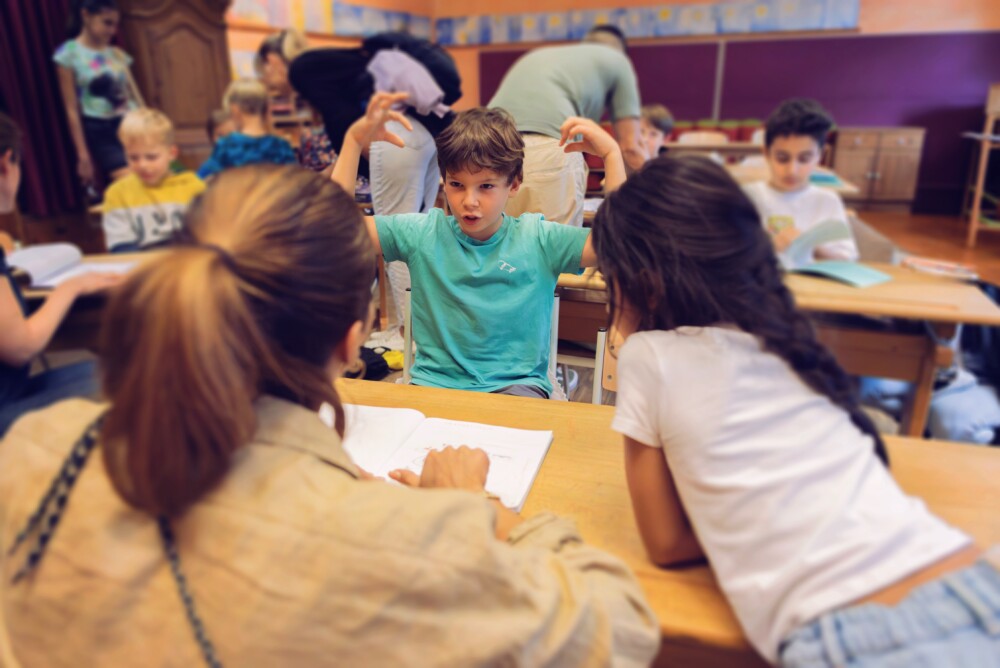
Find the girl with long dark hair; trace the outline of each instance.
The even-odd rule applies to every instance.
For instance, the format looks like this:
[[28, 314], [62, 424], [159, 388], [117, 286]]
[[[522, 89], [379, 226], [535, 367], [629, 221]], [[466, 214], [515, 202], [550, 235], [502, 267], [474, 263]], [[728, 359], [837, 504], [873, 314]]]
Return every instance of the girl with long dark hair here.
[[1000, 574], [968, 537], [929, 513], [921, 501], [904, 495], [891, 477], [883, 441], [853, 396], [850, 381], [816, 336], [786, 287], [772, 245], [752, 203], [723, 168], [703, 158], [656, 158], [607, 198], [595, 218], [593, 241], [608, 288], [613, 324], [626, 339], [618, 359], [619, 395], [613, 428], [625, 435], [626, 472], [638, 527], [651, 560], [665, 566], [706, 558], [752, 645], [769, 661], [788, 666], [1000, 666]]

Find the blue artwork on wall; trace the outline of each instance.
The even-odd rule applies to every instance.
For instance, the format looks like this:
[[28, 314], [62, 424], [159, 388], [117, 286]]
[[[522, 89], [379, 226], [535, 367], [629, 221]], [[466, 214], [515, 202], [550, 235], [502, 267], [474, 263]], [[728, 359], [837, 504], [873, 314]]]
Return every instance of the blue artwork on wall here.
[[334, 2], [333, 7], [333, 23], [334, 33], [338, 35], [362, 35], [364, 30], [362, 15], [362, 7], [341, 2]]
[[419, 15], [410, 15], [409, 28], [410, 33], [415, 36], [427, 39], [431, 39], [431, 17]]
[[[593, 25], [608, 24], [617, 26], [630, 38], [821, 30], [846, 30], [858, 27], [861, 0], [731, 0], [678, 5], [666, 4], [641, 7], [444, 17], [434, 20], [429, 16], [363, 6], [346, 0], [300, 0], [304, 5], [304, 26], [312, 31], [327, 29], [322, 12], [317, 11], [318, 3], [332, 3], [333, 34], [345, 36], [363, 36], [388, 30], [407, 30], [416, 35], [429, 38], [433, 22], [435, 40], [444, 45], [473, 45], [580, 40]], [[282, 26], [290, 21], [288, 0], [234, 0], [229, 13], [243, 20]]]
[[466, 21], [470, 17], [438, 18], [436, 40], [444, 45], [580, 40], [593, 25], [608, 24], [617, 26], [630, 38], [661, 37], [739, 33], [819, 30], [841, 30], [857, 28], [860, 0], [730, 0], [723, 2], [676, 5], [667, 4], [642, 7], [513, 14], [500, 14], [483, 17], [488, 24], [489, 32], [478, 32], [482, 41], [476, 42], [469, 36], [470, 30], [455, 30], [456, 22]]

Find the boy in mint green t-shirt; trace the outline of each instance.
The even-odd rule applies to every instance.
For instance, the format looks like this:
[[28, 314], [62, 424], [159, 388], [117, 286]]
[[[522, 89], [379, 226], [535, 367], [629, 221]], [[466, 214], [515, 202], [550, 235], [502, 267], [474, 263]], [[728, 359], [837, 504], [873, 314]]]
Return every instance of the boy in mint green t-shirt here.
[[[412, 327], [418, 351], [411, 373], [414, 384], [480, 391], [549, 397], [548, 363], [552, 306], [558, 274], [597, 265], [588, 230], [546, 221], [541, 214], [523, 214], [515, 219], [503, 213], [508, 198], [521, 186], [524, 143], [509, 114], [501, 109], [476, 108], [461, 113], [437, 139], [438, 157], [451, 216], [436, 208], [428, 212], [365, 218], [373, 242], [386, 261], [404, 261], [409, 267], [412, 287]], [[378, 93], [373, 97], [366, 114], [349, 128], [332, 179], [352, 194], [359, 155], [368, 142], [384, 140], [402, 146], [400, 138], [384, 127], [388, 119], [407, 125], [406, 119], [389, 108], [401, 95]], [[568, 118], [561, 128], [566, 152], [587, 151], [605, 159], [607, 186], [612, 191], [625, 180], [625, 168], [616, 140], [589, 119]]]

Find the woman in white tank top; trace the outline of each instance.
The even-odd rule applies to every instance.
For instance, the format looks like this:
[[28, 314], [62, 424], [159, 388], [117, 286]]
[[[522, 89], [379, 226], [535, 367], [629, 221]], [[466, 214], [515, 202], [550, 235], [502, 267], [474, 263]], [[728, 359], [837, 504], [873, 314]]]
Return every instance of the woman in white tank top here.
[[769, 661], [788, 666], [1000, 666], [1000, 571], [967, 536], [929, 513], [921, 501], [904, 495], [890, 475], [885, 447], [869, 418], [859, 408], [849, 379], [815, 336], [809, 320], [794, 307], [770, 242], [752, 203], [721, 167], [698, 157], [655, 159], [606, 200], [595, 220], [593, 240], [607, 284], [614, 325], [627, 340], [620, 353], [618, 406], [613, 426], [625, 436], [626, 468], [637, 524], [651, 559], [662, 566], [707, 558], [752, 645]]

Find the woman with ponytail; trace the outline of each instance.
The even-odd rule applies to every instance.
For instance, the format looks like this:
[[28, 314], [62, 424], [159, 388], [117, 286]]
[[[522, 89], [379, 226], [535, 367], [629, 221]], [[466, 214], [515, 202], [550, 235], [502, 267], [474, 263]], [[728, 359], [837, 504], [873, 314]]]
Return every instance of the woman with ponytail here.
[[[482, 451], [461, 448], [432, 453], [413, 488], [366, 478], [341, 447], [345, 418], [332, 380], [356, 359], [368, 331], [375, 253], [353, 199], [332, 182], [302, 168], [256, 165], [223, 172], [187, 212], [186, 241], [149, 259], [114, 292], [106, 308], [100, 355], [107, 404], [73, 400], [27, 416], [14, 425], [0, 448], [0, 666], [230, 665], [235, 666], [562, 666], [647, 665], [658, 646], [658, 626], [633, 577], [621, 562], [583, 543], [570, 522], [545, 514], [524, 519], [483, 492], [489, 462]], [[375, 112], [358, 122], [374, 139], [399, 139], [381, 130], [392, 96], [376, 96]], [[329, 429], [316, 414], [324, 403], [334, 406], [337, 428]]]
[[965, 535], [930, 514], [919, 500], [905, 496], [892, 479], [883, 442], [854, 397], [848, 378], [821, 343], [785, 285], [770, 241], [752, 203], [721, 167], [701, 157], [652, 160], [605, 201], [594, 220], [593, 241], [607, 285], [613, 325], [625, 340], [618, 359], [619, 394], [613, 428], [625, 436], [625, 466], [637, 524], [651, 560], [665, 567], [706, 557], [751, 643], [768, 661], [787, 666], [1000, 666], [1000, 572]]

